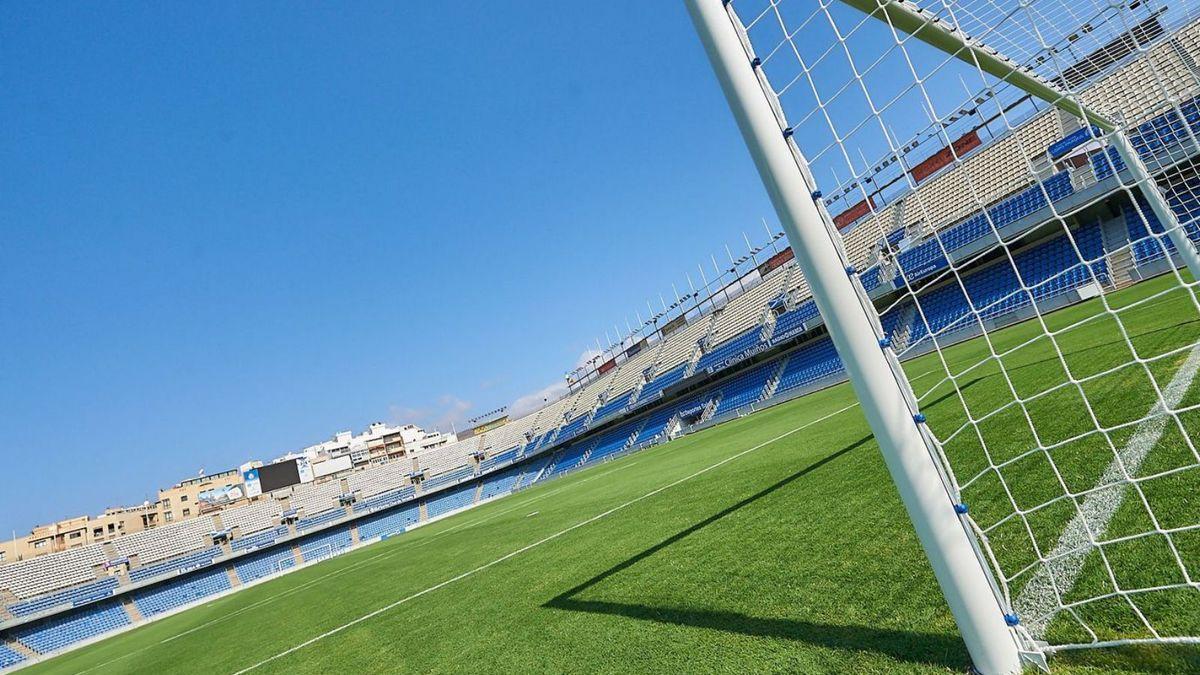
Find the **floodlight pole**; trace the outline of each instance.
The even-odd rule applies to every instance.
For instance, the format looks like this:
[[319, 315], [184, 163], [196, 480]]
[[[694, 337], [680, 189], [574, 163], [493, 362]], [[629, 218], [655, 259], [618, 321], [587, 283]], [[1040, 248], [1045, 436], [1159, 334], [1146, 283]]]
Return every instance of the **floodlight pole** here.
[[1120, 124], [1082, 104], [1052, 83], [1017, 64], [995, 50], [973, 39], [917, 6], [900, 0], [840, 0], [845, 4], [887, 23], [894, 28], [988, 73], [1110, 134], [1110, 142], [1124, 163], [1194, 279], [1200, 282], [1200, 256]]
[[947, 487], [910, 388], [879, 327], [869, 300], [855, 283], [834, 227], [816, 192], [803, 156], [793, 146], [757, 69], [741, 23], [724, 0], [684, 0], [794, 252], [883, 455], [885, 461], [977, 669], [986, 675], [1017, 673], [1021, 668], [1019, 649], [972, 536]]

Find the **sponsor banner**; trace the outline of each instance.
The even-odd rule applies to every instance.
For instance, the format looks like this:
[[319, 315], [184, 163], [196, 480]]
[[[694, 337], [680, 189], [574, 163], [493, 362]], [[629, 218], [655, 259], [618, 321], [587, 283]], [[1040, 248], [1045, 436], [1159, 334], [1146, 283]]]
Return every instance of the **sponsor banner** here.
[[807, 331], [807, 327], [806, 323], [801, 323], [801, 324], [781, 333], [772, 335], [769, 344], [773, 347], [800, 335]]
[[312, 466], [314, 476], [318, 478], [334, 474], [339, 472], [348, 470], [352, 468], [352, 461], [349, 455], [343, 455], [341, 456], [332, 458], [325, 461], [314, 463]]
[[1084, 127], [1053, 143], [1048, 148], [1048, 152], [1051, 158], [1056, 160], [1062, 157], [1072, 150], [1085, 143], [1101, 136], [1102, 132], [1099, 128], [1093, 125], [1089, 127]]
[[631, 358], [641, 352], [645, 347], [648, 341], [644, 338], [627, 348], [624, 353], [627, 358]]
[[76, 607], [94, 602], [112, 595], [111, 589], [105, 589], [105, 590], [89, 593], [85, 596], [76, 598], [72, 600], [72, 606]]
[[259, 476], [259, 470], [256, 468], [252, 468], [243, 472], [243, 479], [245, 490], [245, 495], [250, 498], [256, 497], [262, 494], [261, 484]]
[[682, 314], [663, 325], [661, 332], [664, 337], [668, 336], [675, 332], [687, 324], [686, 316]]
[[213, 488], [200, 492], [197, 498], [202, 510], [205, 506], [217, 508], [222, 507], [232, 502], [243, 498], [244, 494], [242, 486], [233, 484]]
[[767, 350], [773, 345], [769, 342], [767, 343], [761, 343], [740, 353], [731, 356], [707, 368], [706, 371], [711, 374], [729, 367], [754, 356]]
[[313, 482], [314, 478], [310, 460], [306, 457], [302, 457], [295, 460], [299, 481], [303, 483]]
[[603, 375], [612, 370], [615, 366], [615, 357], [614, 359], [610, 359], [602, 364], [597, 368], [597, 372], [601, 375]]
[[905, 276], [898, 275], [893, 282], [897, 284], [903, 284], [906, 276], [908, 282], [915, 282], [940, 270], [948, 266], [949, 264], [945, 256], [939, 252], [933, 259], [928, 261], [920, 266], [912, 269], [904, 268]]
[[982, 144], [977, 131], [972, 130], [952, 142], [950, 146], [945, 147], [916, 165], [910, 172], [914, 180], [919, 183], [942, 168], [951, 164], [956, 156], [961, 158], [966, 153]]
[[485, 423], [475, 427], [471, 431], [471, 435], [478, 435], [500, 427], [507, 423], [509, 420], [508, 415]]
[[850, 207], [833, 218], [833, 222], [841, 231], [870, 212], [875, 206], [873, 199], [867, 198]]
[[769, 272], [780, 267], [795, 257], [791, 248], [787, 247], [782, 251], [773, 255], [773, 256], [759, 266], [760, 275], [765, 277]]

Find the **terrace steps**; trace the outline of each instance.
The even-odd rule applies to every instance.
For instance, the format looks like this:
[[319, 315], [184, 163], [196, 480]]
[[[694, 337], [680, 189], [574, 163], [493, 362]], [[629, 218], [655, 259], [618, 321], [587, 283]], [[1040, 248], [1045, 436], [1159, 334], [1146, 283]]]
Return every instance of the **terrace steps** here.
[[906, 350], [909, 345], [916, 312], [916, 306], [910, 304], [904, 309], [893, 335], [888, 337], [891, 339], [893, 351], [898, 354]]
[[783, 372], [790, 357], [786, 356], [779, 360], [778, 367], [769, 379], [762, 393], [756, 401], [762, 401], [768, 399], [773, 396], [777, 388]]
[[1114, 286], [1119, 289], [1129, 286], [1136, 281], [1135, 263], [1131, 248], [1129, 231], [1123, 218], [1107, 219], [1101, 228], [1102, 242], [1107, 255], [1110, 277]]
[[[235, 567], [231, 565], [224, 567], [231, 587], [235, 588], [241, 585], [241, 581], [237, 574]], [[131, 615], [131, 619], [136, 620]]]
[[[660, 339], [655, 349], [656, 352], [650, 361], [651, 365], [647, 368], [652, 379], [659, 365], [664, 351], [669, 341], [669, 338]], [[636, 403], [641, 392], [647, 382], [646, 377], [639, 377], [630, 398], [629, 405], [632, 406]]]
[[688, 364], [684, 372], [684, 378], [690, 377], [694, 374], [696, 367], [704, 353], [711, 345], [711, 341], [714, 335], [718, 320], [722, 313], [723, 309], [715, 311], [710, 314], [709, 321], [705, 335], [699, 340], [693, 349], [688, 361]]
[[144, 618], [140, 610], [136, 604], [132, 595], [126, 594], [121, 597], [121, 603], [131, 622], [135, 623], [140, 621]]
[[1, 643], [28, 659], [35, 659], [40, 657], [39, 653], [24, 644], [18, 640], [12, 639], [6, 639]]

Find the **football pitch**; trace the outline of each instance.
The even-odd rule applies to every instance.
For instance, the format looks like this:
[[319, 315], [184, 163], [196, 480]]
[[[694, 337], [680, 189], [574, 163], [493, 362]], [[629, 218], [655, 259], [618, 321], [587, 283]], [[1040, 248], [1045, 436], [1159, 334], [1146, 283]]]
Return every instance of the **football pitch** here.
[[[849, 385], [842, 384], [671, 442], [569, 475], [124, 633], [29, 668], [28, 673], [565, 672], [964, 672], [968, 657]], [[1154, 384], [1164, 390], [1185, 365], [1200, 334], [1200, 319], [1193, 300], [1170, 274], [1106, 296], [1120, 323], [1095, 299], [1045, 316], [1046, 329], [1059, 332], [1053, 345], [1036, 319], [904, 363], [932, 426], [941, 438], [959, 481], [981, 474], [963, 493], [989, 538], [1003, 569], [1011, 573], [1031, 563], [1029, 537], [1016, 525], [998, 480], [982, 469], [996, 464], [1022, 509], [1045, 504], [1066, 486], [1076, 492], [1094, 487], [1113, 458], [1112, 446], [1131, 443], [1155, 401]], [[1158, 538], [1135, 538], [1084, 559], [1069, 597], [1097, 597], [1111, 584], [1109, 568], [1122, 588], [1181, 582], [1182, 571]], [[1200, 521], [1200, 471], [1181, 471], [1144, 484], [1145, 500], [1130, 493], [1116, 502], [1108, 529], [1110, 538]], [[1050, 663], [1056, 672], [1199, 672], [1200, 647], [1134, 646], [1057, 654]], [[1146, 597], [1138, 606], [1158, 630], [1194, 634], [1200, 624], [1200, 594], [1193, 588]], [[1183, 432], [1172, 422], [1156, 437], [1139, 470], [1142, 476], [1196, 465], [1187, 437], [1200, 438], [1200, 419], [1187, 412]], [[1099, 639], [1145, 636], [1120, 600], [1085, 604], [1079, 611]], [[1076, 510], [1063, 499], [1031, 515], [1030, 528], [1045, 551], [1052, 549]], [[1188, 530], [1171, 537], [1193, 579], [1200, 575], [1200, 535]], [[1059, 616], [1049, 626], [1053, 642], [1086, 640], [1075, 622]], [[968, 410], [996, 414], [956, 435]], [[1189, 377], [1180, 407], [1200, 403]], [[1097, 423], [1112, 432], [1078, 437]], [[943, 360], [958, 377], [956, 387], [947, 382]], [[1014, 579], [1013, 596], [1033, 576]], [[1026, 405], [1004, 407], [1019, 396]]]

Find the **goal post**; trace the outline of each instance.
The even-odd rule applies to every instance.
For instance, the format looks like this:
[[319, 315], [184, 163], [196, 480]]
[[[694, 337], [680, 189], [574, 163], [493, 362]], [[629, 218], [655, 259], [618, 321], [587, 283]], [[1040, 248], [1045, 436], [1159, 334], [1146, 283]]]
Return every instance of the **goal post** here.
[[843, 365], [975, 667], [983, 673], [1010, 673], [1057, 653], [1084, 648], [1200, 643], [1200, 391], [1200, 255], [1200, 4], [1142, 0], [684, 0], [793, 252], [800, 273], [789, 291], [795, 304], [813, 302]]
[[967, 527], [960, 519], [921, 426], [920, 413], [907, 382], [890, 354], [877, 320], [853, 281], [854, 272], [841, 248], [800, 155], [791, 147], [767, 92], [762, 87], [734, 15], [723, 0], [686, 0], [687, 6], [745, 140], [839, 354], [894, 481], [977, 668], [984, 673], [1019, 673], [1021, 663], [1017, 645]]

